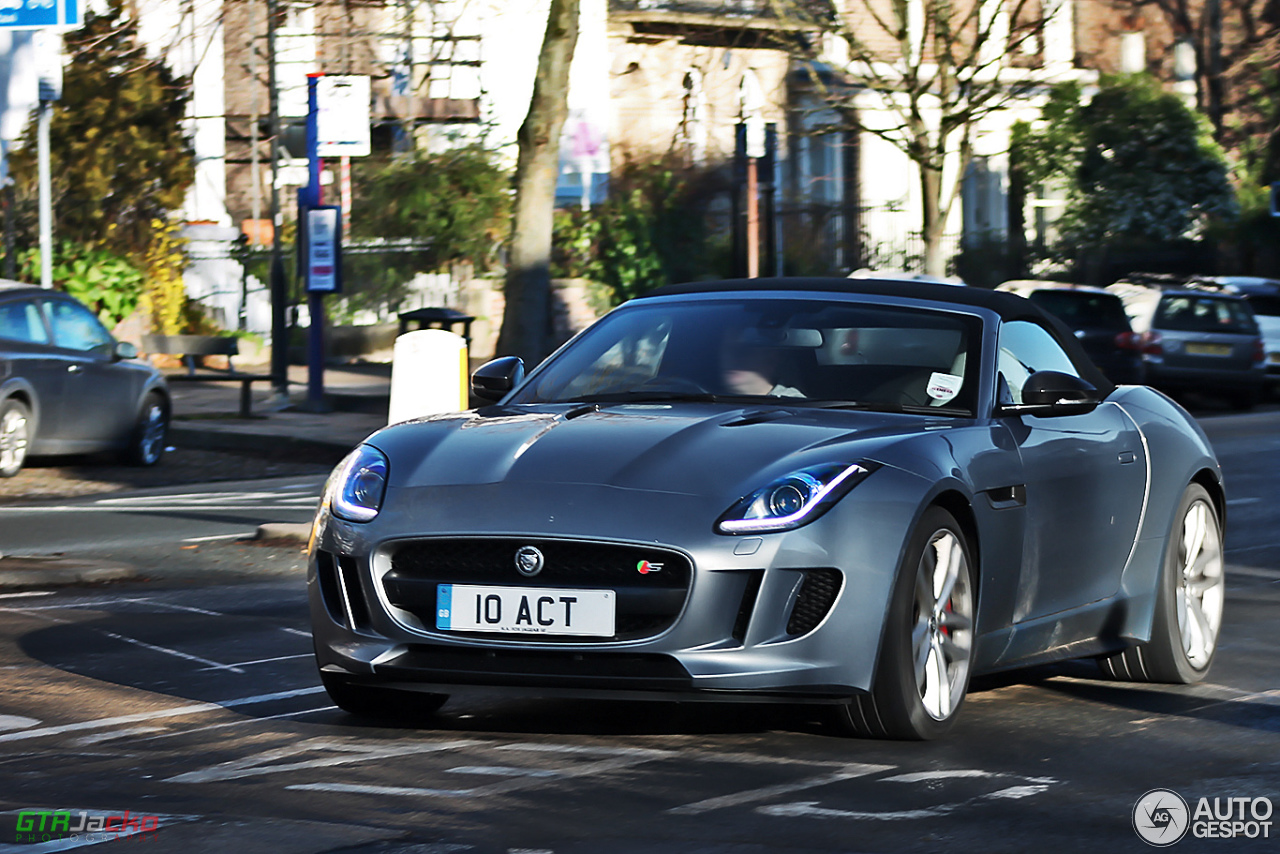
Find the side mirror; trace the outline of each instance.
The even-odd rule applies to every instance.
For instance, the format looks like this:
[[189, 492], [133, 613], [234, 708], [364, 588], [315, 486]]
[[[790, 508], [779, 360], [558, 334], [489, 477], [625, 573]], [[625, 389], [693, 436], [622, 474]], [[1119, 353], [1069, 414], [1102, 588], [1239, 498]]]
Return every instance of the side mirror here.
[[132, 343], [125, 341], [120, 341], [115, 343], [113, 352], [115, 360], [133, 359], [138, 357], [139, 353], [138, 348]]
[[521, 359], [514, 356], [507, 356], [490, 361], [478, 368], [473, 374], [471, 380], [471, 392], [479, 398], [490, 401], [499, 401], [525, 378], [525, 366]]
[[1084, 380], [1073, 375], [1055, 371], [1037, 371], [1028, 378], [1022, 390], [1023, 404], [1004, 407], [1005, 410], [1045, 417], [1085, 414], [1095, 409], [1102, 399], [1097, 389]]

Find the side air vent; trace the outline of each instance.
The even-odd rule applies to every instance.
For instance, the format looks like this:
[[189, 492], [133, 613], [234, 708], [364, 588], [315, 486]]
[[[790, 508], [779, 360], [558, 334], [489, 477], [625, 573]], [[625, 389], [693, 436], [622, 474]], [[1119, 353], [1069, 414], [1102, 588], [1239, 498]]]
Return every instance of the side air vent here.
[[838, 570], [829, 568], [805, 570], [806, 571], [786, 628], [788, 635], [804, 635], [818, 626], [829, 612], [841, 589], [843, 576]]

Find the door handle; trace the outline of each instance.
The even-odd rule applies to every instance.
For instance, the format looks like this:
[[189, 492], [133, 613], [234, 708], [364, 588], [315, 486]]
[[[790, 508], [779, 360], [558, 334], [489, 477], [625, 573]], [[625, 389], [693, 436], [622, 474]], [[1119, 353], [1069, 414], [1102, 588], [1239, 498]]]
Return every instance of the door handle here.
[[78, 364], [72, 364], [67, 367], [67, 373], [81, 373], [84, 369], [82, 365]]
[[1131, 451], [1124, 451], [1119, 453], [1118, 459], [1121, 464], [1135, 463], [1137, 458], [1135, 453]]

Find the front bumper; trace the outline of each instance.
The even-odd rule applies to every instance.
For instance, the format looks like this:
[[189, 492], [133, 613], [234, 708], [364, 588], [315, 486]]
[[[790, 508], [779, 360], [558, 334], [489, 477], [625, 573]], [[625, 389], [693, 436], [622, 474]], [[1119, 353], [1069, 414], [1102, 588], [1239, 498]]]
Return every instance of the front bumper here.
[[[434, 489], [434, 496], [389, 496], [388, 507], [416, 508], [410, 515], [422, 518], [426, 499], [437, 512], [424, 513], [442, 523], [462, 506], [494, 508], [497, 501], [512, 511], [501, 525], [449, 525], [424, 536], [421, 524], [391, 515], [368, 526], [344, 522], [321, 513], [307, 581], [318, 662], [322, 670], [356, 682], [448, 692], [460, 689], [488, 688], [523, 693], [722, 699], [741, 697], [820, 701], [848, 697], [870, 689], [891, 588], [917, 499], [887, 500], [884, 486], [903, 479], [919, 490], [912, 476], [886, 469], [878, 473], [877, 501], [859, 500], [857, 489], [821, 519], [795, 531], [745, 538], [718, 535], [709, 530], [708, 514], [688, 497], [648, 495], [601, 488], [573, 487], [573, 500], [548, 500], [546, 484], [537, 487], [538, 501], [529, 504], [512, 485]], [[515, 544], [526, 540], [635, 548], [660, 548], [688, 556], [691, 575], [675, 617], [644, 636], [592, 639], [502, 635], [482, 636], [445, 631], [394, 604], [387, 580], [395, 576], [394, 559], [401, 545], [451, 541], [462, 538]], [[557, 506], [554, 535], [546, 531], [546, 515], [532, 508]], [[509, 584], [539, 584], [511, 573]]]

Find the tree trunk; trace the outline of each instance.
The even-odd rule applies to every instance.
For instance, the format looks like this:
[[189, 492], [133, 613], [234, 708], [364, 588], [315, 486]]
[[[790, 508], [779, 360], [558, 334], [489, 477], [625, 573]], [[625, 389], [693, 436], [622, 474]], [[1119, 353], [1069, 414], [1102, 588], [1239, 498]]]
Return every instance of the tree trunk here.
[[926, 162], [919, 163], [922, 197], [922, 239], [924, 247], [923, 272], [933, 276], [944, 276], [947, 259], [943, 253], [942, 237], [945, 230], [945, 215], [942, 209], [942, 173], [940, 168], [936, 169]]
[[548, 20], [538, 64], [529, 111], [518, 133], [518, 159], [514, 179], [515, 192], [513, 226], [505, 286], [506, 304], [496, 352], [521, 356], [531, 368], [549, 352], [550, 308], [550, 261], [555, 188], [558, 174], [559, 139], [568, 113], [567, 98], [570, 68], [578, 35], [579, 0], [551, 0]]

